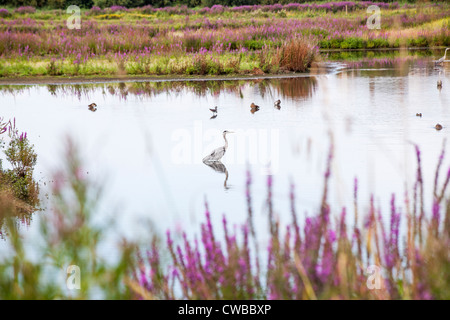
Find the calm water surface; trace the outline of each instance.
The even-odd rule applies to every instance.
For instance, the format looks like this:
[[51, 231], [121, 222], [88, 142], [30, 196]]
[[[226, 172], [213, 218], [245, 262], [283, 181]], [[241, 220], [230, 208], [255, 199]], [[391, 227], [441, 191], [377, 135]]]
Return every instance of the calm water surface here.
[[[267, 228], [266, 210], [267, 174], [273, 174], [274, 210], [282, 221], [290, 220], [289, 185], [295, 182], [297, 213], [311, 215], [317, 211], [323, 190], [325, 166], [332, 140], [335, 149], [330, 186], [332, 209], [337, 215], [343, 205], [351, 206], [354, 178], [358, 177], [361, 209], [367, 208], [367, 200], [373, 192], [377, 203], [387, 210], [391, 193], [403, 196], [405, 183], [409, 186], [414, 182], [416, 165], [414, 143], [420, 146], [426, 186], [425, 193], [430, 198], [436, 165], [443, 144], [450, 131], [450, 66], [437, 71], [429, 57], [424, 59], [376, 65], [372, 64], [344, 65], [340, 63], [329, 63], [305, 76], [289, 79], [281, 79], [199, 82], [140, 82], [72, 85], [1, 86], [0, 103], [2, 117], [15, 118], [20, 130], [27, 131], [38, 155], [35, 177], [40, 183], [44, 208], [51, 194], [52, 175], [62, 165], [65, 136], [71, 136], [78, 145], [84, 163], [83, 172], [90, 180], [102, 185], [104, 193], [96, 219], [113, 218], [118, 224], [120, 233], [139, 239], [148, 234], [150, 220], [161, 234], [167, 229], [199, 232], [199, 223], [204, 220], [204, 199], [208, 201], [214, 222], [219, 224], [224, 212], [234, 224], [243, 224], [246, 218], [246, 170], [252, 173], [252, 197], [257, 229], [264, 234]], [[229, 147], [221, 165], [208, 167], [200, 160], [212, 150], [224, 144], [222, 133], [226, 129], [236, 133], [228, 135]], [[34, 214], [32, 224], [24, 229], [32, 232], [38, 228], [36, 221], [46, 210]], [[97, 102], [98, 110], [92, 113], [87, 107], [92, 102]], [[440, 76], [443, 82], [443, 90], [437, 90], [436, 83]], [[260, 106], [260, 110], [252, 113], [250, 107], [252, 102]], [[211, 119], [213, 106], [218, 106], [218, 116]], [[439, 132], [433, 129], [437, 122], [445, 128]], [[281, 109], [274, 108], [274, 102], [281, 99]], [[419, 111], [424, 117], [415, 117]]]

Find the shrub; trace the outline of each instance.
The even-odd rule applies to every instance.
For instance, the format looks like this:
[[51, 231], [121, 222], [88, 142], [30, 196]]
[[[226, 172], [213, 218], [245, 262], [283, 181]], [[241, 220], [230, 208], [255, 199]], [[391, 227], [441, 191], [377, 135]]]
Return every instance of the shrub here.
[[36, 9], [34, 7], [30, 6], [22, 6], [24, 7], [20, 7], [16, 9], [15, 8], [15, 12], [21, 14], [31, 14], [36, 12]]
[[86, 13], [89, 15], [100, 15], [104, 13], [104, 9], [103, 11], [100, 7], [96, 6], [94, 6]]
[[307, 71], [310, 67], [315, 58], [316, 52], [312, 45], [304, 39], [299, 37], [297, 38], [293, 38], [284, 42], [281, 47], [277, 49], [274, 63], [278, 65], [282, 69], [295, 72], [303, 72]]
[[1, 8], [0, 11], [0, 16], [1, 18], [5, 18], [11, 16], [10, 12], [5, 8]]
[[[29, 141], [26, 132], [23, 132], [19, 135], [15, 125], [15, 119], [13, 123], [9, 122], [7, 124], [8, 135], [10, 140], [4, 152], [6, 156], [6, 160], [11, 164], [13, 170], [8, 170], [4, 171], [0, 166], [0, 178], [1, 176], [0, 186], [12, 190], [16, 198], [23, 200], [30, 204], [36, 204], [38, 201], [38, 187], [33, 178], [33, 170], [37, 160], [37, 156], [32, 145]], [[0, 133], [5, 132], [6, 125], [0, 124], [1, 129]]]

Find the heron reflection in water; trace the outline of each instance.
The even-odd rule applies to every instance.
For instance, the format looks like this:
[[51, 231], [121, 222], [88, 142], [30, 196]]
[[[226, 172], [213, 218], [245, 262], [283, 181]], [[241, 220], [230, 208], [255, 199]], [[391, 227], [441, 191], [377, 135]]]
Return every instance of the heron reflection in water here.
[[204, 161], [203, 163], [211, 168], [215, 171], [220, 173], [224, 173], [225, 174], [224, 187], [227, 191], [231, 187], [227, 185], [228, 175], [229, 177], [228, 171], [225, 165], [220, 161]]

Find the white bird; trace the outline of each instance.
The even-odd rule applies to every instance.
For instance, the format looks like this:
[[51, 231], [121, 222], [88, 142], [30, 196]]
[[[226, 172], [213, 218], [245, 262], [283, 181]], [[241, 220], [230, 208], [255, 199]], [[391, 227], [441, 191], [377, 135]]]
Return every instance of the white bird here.
[[203, 158], [203, 162], [216, 161], [220, 161], [220, 160], [224, 155], [228, 147], [228, 142], [226, 138], [226, 134], [230, 133], [234, 133], [235, 132], [225, 130], [224, 132], [223, 130], [223, 137], [225, 141], [225, 145], [222, 147], [217, 148], [212, 151], [209, 155]]
[[450, 48], [446, 48], [445, 52], [443, 57], [435, 61], [435, 64], [444, 64], [442, 63], [446, 60], [446, 56], [447, 52]]

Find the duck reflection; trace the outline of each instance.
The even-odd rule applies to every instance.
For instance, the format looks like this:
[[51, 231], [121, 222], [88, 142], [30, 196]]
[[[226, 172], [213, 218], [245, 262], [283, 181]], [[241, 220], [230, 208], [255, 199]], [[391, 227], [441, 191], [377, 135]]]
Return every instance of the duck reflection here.
[[228, 171], [226, 167], [222, 162], [218, 161], [204, 161], [203, 163], [211, 168], [215, 171], [220, 173], [224, 173], [225, 174], [224, 187], [227, 191], [231, 187], [227, 185], [228, 175], [229, 177]]

